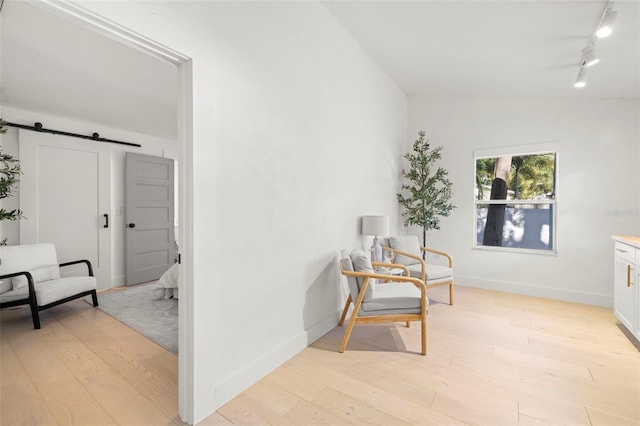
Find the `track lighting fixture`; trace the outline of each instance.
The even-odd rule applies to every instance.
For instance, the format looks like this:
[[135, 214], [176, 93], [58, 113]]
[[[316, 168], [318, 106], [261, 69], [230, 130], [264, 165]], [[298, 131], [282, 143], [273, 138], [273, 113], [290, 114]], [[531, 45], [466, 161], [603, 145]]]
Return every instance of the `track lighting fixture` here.
[[611, 34], [613, 30], [613, 26], [617, 17], [617, 12], [612, 10], [612, 2], [609, 2], [602, 17], [601, 21], [598, 28], [596, 32], [596, 38], [603, 38], [607, 37]]
[[590, 46], [585, 47], [582, 52], [583, 56], [583, 66], [588, 67], [592, 66], [599, 62], [599, 58], [596, 56], [595, 49], [593, 45], [588, 45]]
[[579, 70], [574, 86], [576, 88], [582, 88], [586, 86], [586, 72], [585, 68], [581, 67]]
[[573, 87], [582, 88], [586, 86], [586, 68], [594, 65], [600, 61], [595, 52], [595, 45], [597, 40], [607, 37], [612, 33], [614, 23], [617, 17], [617, 12], [613, 10], [613, 3], [611, 0], [607, 0], [603, 11], [595, 31], [587, 45], [582, 51], [582, 59], [579, 65], [579, 71]]

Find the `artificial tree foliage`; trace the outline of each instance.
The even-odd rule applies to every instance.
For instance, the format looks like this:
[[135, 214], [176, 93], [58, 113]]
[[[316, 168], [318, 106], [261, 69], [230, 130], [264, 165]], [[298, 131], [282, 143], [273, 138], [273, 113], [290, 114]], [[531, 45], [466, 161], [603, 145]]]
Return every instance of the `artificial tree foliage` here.
[[452, 184], [448, 179], [448, 171], [442, 167], [436, 167], [435, 163], [441, 159], [442, 146], [432, 148], [425, 136], [425, 131], [418, 131], [418, 137], [413, 144], [412, 151], [404, 155], [410, 166], [409, 171], [402, 169], [402, 176], [405, 180], [401, 187], [402, 192], [397, 194], [397, 199], [402, 208], [402, 216], [404, 220], [404, 226], [416, 226], [422, 228], [423, 238], [423, 246], [426, 246], [426, 231], [434, 229], [440, 229], [440, 218], [448, 216], [455, 207], [451, 202], [452, 190]]
[[[18, 182], [20, 174], [22, 174], [19, 161], [12, 156], [4, 153], [0, 147], [0, 199], [4, 199], [12, 196]], [[22, 212], [18, 209], [8, 210], [0, 207], [0, 221], [8, 220], [11, 221], [19, 220], [22, 216]], [[0, 119], [0, 133], [6, 133], [5, 122]], [[5, 245], [7, 240], [5, 237], [0, 241], [0, 245]]]

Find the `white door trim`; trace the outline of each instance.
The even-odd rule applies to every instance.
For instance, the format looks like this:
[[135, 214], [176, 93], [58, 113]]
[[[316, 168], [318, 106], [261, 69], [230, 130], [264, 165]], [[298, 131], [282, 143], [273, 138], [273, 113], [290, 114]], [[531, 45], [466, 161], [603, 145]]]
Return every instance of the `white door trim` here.
[[194, 357], [193, 290], [193, 175], [193, 147], [192, 75], [193, 75], [191, 58], [104, 18], [76, 4], [58, 0], [41, 0], [32, 4], [62, 16], [93, 31], [100, 33], [119, 42], [160, 58], [178, 67], [178, 143], [180, 147], [179, 192], [179, 231], [180, 251], [182, 260], [179, 278], [181, 285], [179, 303], [179, 311], [183, 313], [179, 317], [179, 414], [182, 420], [190, 424], [194, 423], [194, 376], [193, 361]]

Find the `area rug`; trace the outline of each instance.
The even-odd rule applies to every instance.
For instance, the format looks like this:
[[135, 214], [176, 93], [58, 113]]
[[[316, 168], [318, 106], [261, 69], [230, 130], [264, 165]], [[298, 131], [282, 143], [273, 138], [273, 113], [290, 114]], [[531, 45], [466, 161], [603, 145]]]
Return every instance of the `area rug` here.
[[98, 294], [99, 309], [117, 320], [125, 324], [171, 352], [178, 354], [178, 299], [158, 299], [153, 290], [154, 284], [143, 284], [122, 290]]

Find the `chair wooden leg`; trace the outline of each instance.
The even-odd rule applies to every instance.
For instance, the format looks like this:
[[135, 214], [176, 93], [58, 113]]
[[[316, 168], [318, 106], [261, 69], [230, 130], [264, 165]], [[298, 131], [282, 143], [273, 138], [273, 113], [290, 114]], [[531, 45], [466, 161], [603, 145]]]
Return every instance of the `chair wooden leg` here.
[[422, 355], [426, 355], [427, 353], [427, 316], [425, 313], [422, 317], [421, 322], [421, 326], [422, 348]]
[[449, 285], [450, 305], [453, 305], [454, 303], [454, 294], [453, 283], [452, 281]]
[[354, 326], [357, 318], [355, 314], [352, 314], [348, 325], [345, 331], [345, 332], [341, 345], [339, 352], [342, 353], [344, 352]]
[[406, 321], [406, 327], [409, 328], [410, 328], [410, 321]]
[[350, 293], [346, 302], [338, 325], [342, 326], [346, 317], [346, 315], [348, 311], [348, 309], [352, 301], [352, 298]]

